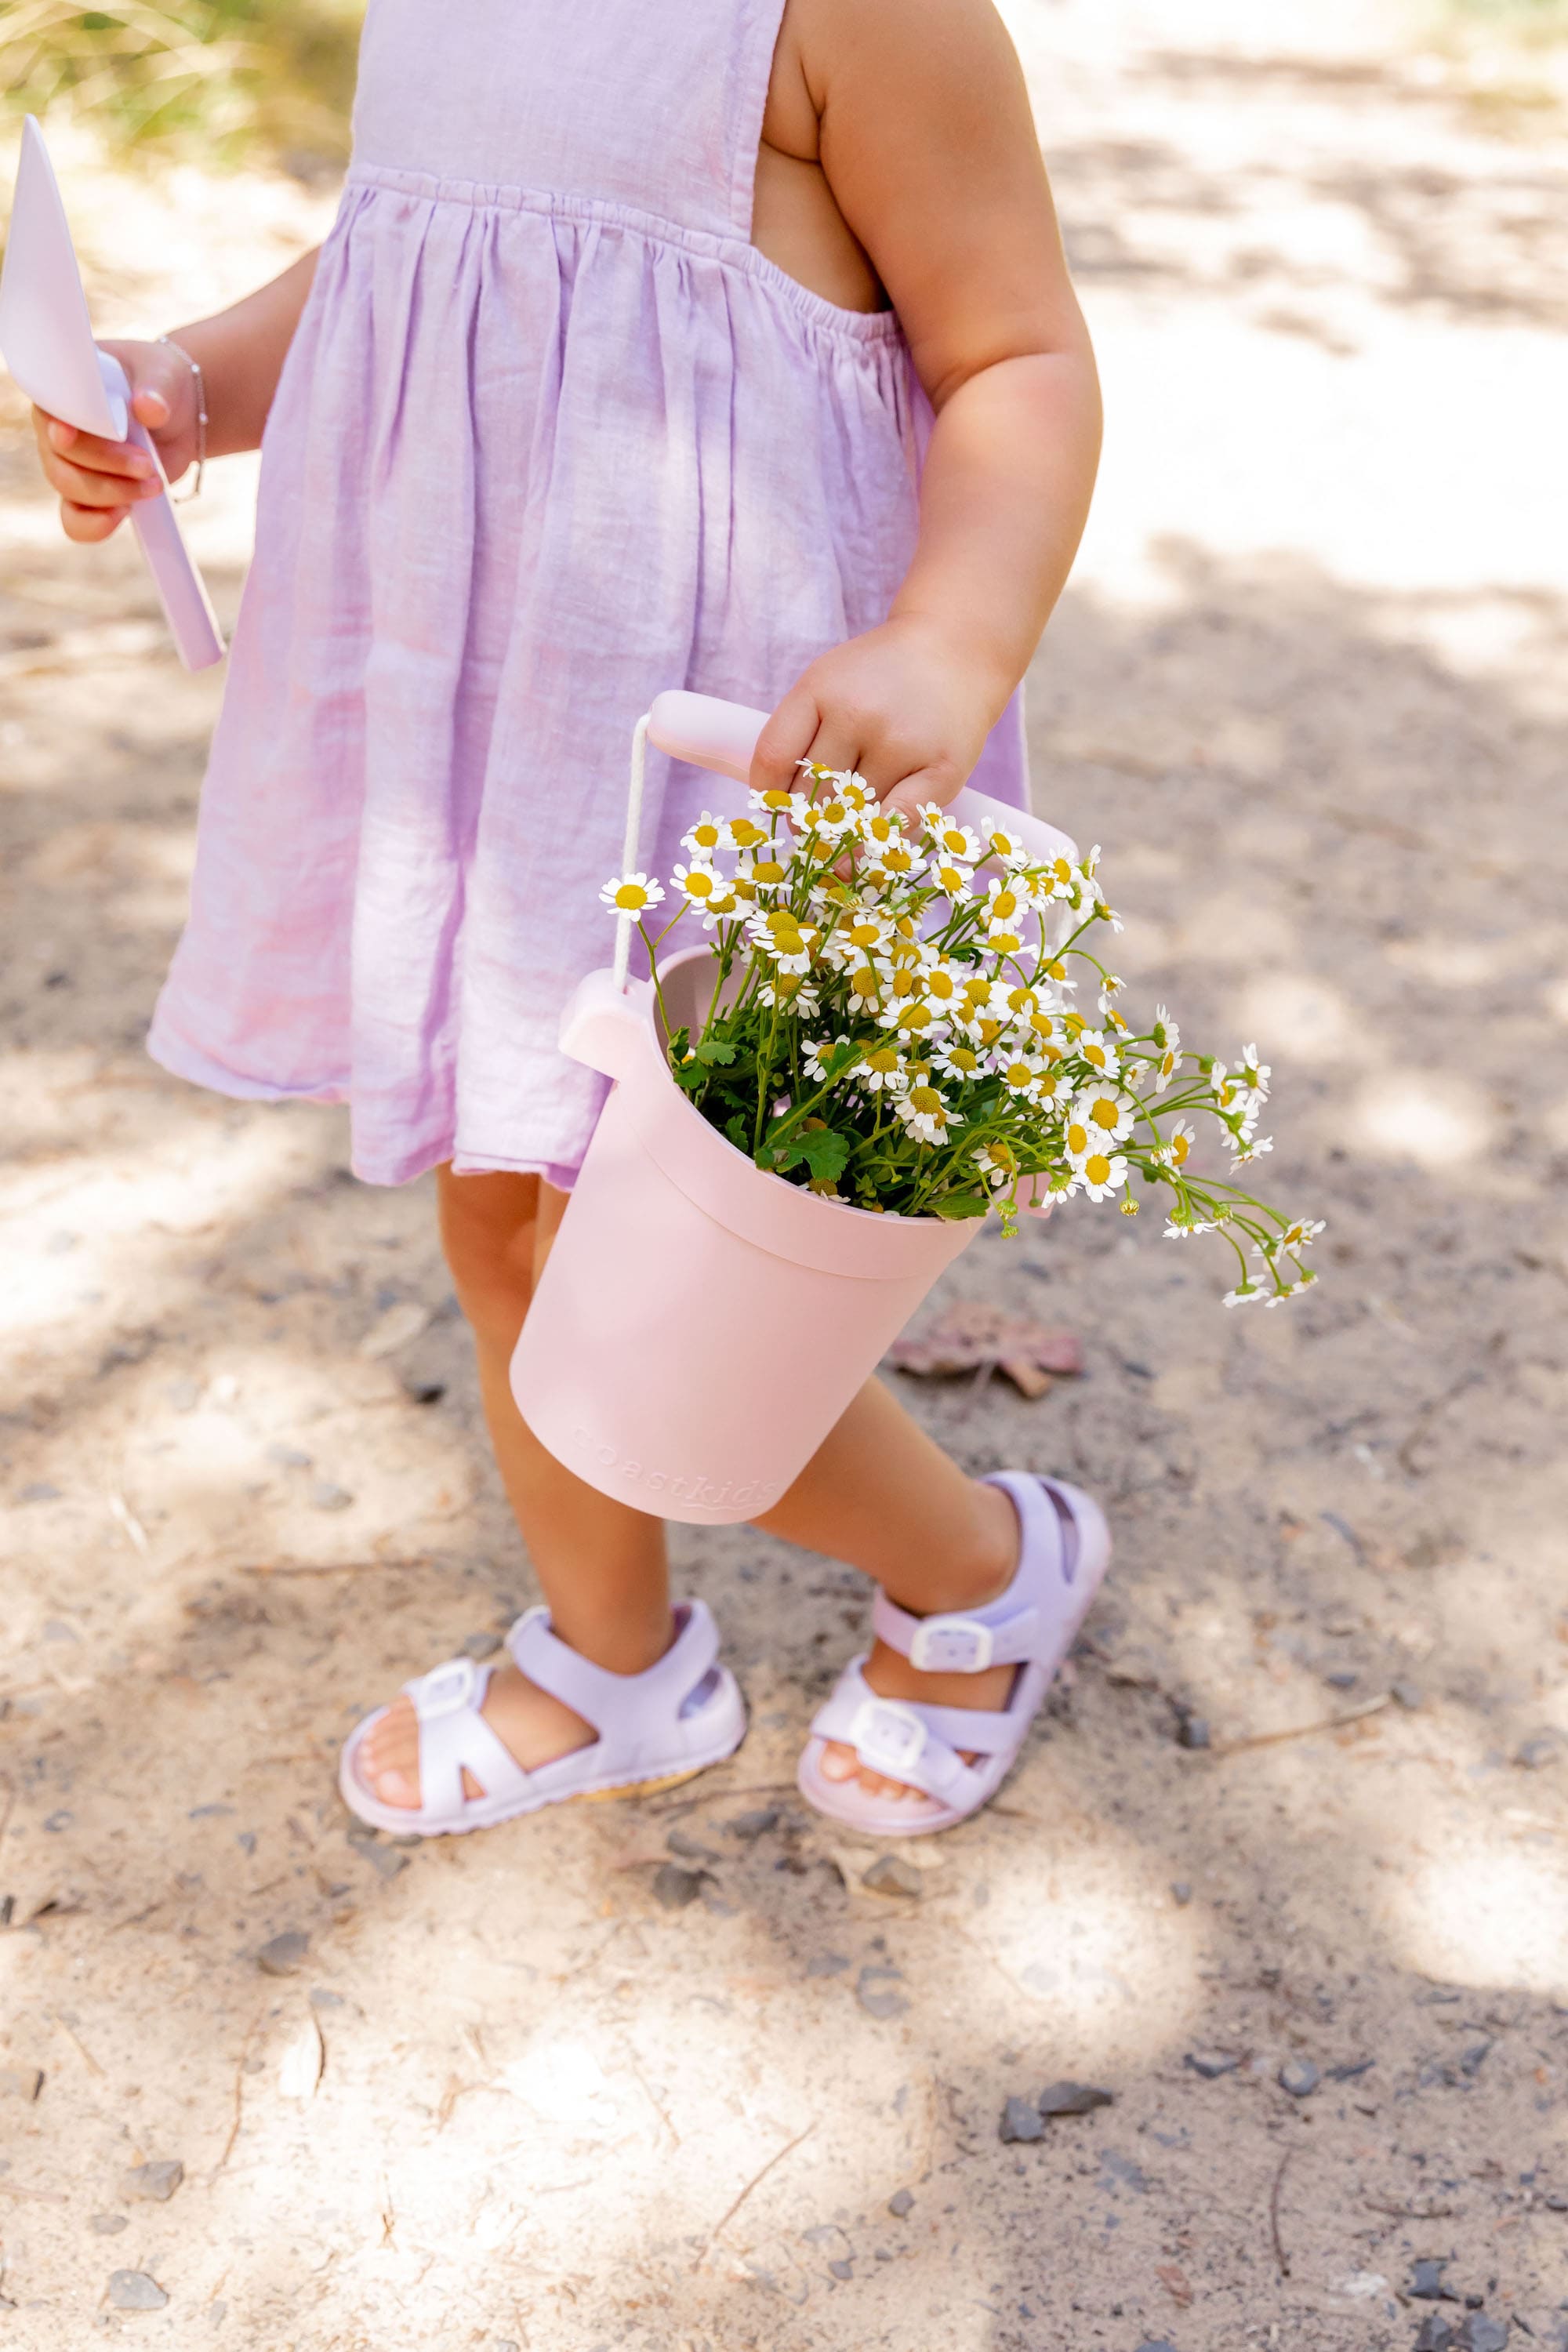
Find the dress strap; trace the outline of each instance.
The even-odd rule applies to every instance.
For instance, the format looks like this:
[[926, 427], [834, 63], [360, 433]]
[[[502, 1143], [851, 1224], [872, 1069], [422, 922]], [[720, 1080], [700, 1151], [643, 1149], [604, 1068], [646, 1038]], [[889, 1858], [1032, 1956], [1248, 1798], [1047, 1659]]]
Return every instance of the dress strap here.
[[732, 131], [729, 188], [730, 226], [749, 244], [752, 238], [757, 154], [785, 0], [731, 0], [731, 33], [726, 116]]

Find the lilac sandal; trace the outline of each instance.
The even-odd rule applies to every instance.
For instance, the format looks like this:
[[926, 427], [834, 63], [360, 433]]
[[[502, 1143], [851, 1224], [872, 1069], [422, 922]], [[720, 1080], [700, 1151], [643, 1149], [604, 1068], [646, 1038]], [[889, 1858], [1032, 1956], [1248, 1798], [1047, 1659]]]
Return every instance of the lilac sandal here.
[[[971, 1612], [913, 1617], [878, 1591], [873, 1625], [879, 1637], [924, 1672], [978, 1673], [1003, 1664], [1018, 1666], [1008, 1705], [995, 1713], [879, 1697], [864, 1680], [865, 1654], [851, 1662], [815, 1719], [797, 1772], [800, 1791], [819, 1811], [852, 1828], [877, 1836], [909, 1836], [946, 1829], [969, 1817], [994, 1796], [1017, 1758], [1030, 1726], [1070, 1647], [1110, 1564], [1110, 1541], [1103, 1513], [1089, 1496], [1062, 1481], [1007, 1471], [986, 1480], [1007, 1492], [1021, 1521], [1020, 1559], [1013, 1581], [999, 1598]], [[821, 1770], [825, 1745], [831, 1740], [850, 1745], [863, 1765], [933, 1800], [928, 1807], [863, 1791], [856, 1780], [832, 1781]]]
[[[345, 1803], [363, 1822], [395, 1835], [458, 1833], [510, 1820], [554, 1802], [654, 1790], [676, 1784], [731, 1755], [745, 1735], [746, 1718], [740, 1691], [728, 1669], [718, 1664], [719, 1636], [709, 1609], [700, 1600], [677, 1605], [677, 1639], [658, 1664], [640, 1675], [619, 1676], [593, 1664], [553, 1634], [547, 1608], [530, 1609], [507, 1634], [506, 1648], [528, 1679], [581, 1716], [599, 1733], [596, 1741], [529, 1771], [520, 1767], [479, 1713], [493, 1668], [460, 1655], [405, 1684], [418, 1717], [419, 1807], [398, 1808], [381, 1801], [361, 1776], [358, 1760], [365, 1737], [389, 1710], [378, 1709], [358, 1724], [342, 1748], [338, 1783]], [[462, 1791], [465, 1767], [484, 1792], [471, 1799]]]

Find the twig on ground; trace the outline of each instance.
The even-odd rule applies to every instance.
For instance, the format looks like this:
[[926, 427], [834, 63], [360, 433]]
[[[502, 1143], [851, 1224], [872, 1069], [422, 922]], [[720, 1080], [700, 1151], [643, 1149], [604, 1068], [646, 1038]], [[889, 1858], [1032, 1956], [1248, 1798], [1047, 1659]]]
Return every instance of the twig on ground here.
[[64, 2194], [37, 2189], [0, 2178], [0, 2192], [19, 2199], [64, 2206], [69, 2201]]
[[56, 2010], [47, 2012], [56, 2026], [72, 2042], [93, 2075], [100, 2080], [105, 2078], [105, 2071], [62, 2014]]
[[226, 2165], [240, 2131], [242, 2119], [244, 2070], [252, 2040], [266, 2012], [266, 2002], [257, 2010], [247, 2031], [236, 2065], [234, 2079], [234, 2114], [229, 2134], [210, 2178], [216, 2179]]
[[333, 1563], [246, 1563], [238, 1565], [236, 1573], [265, 1578], [313, 1577], [375, 1571], [399, 1571], [427, 1568], [433, 1564], [432, 1556], [424, 1554], [385, 1559], [368, 1559]]
[[740, 1797], [796, 1793], [796, 1782], [784, 1782], [740, 1786], [709, 1787], [699, 1794], [682, 1798], [669, 1798], [647, 1803], [642, 1809], [651, 1817], [688, 1811], [703, 1803], [720, 1801], [728, 1802]]
[[1392, 1693], [1386, 1693], [1332, 1717], [1275, 1731], [1216, 1742], [1211, 1751], [1216, 1757], [1223, 1757], [1247, 1750], [1280, 1743], [1316, 1733], [1334, 1730], [1364, 1719], [1385, 1709], [1392, 1702]]
[[1276, 2173], [1269, 2198], [1269, 2222], [1273, 2250], [1280, 2276], [1287, 2279], [1291, 2275], [1291, 2265], [1282, 2242], [1279, 2221], [1279, 2201], [1284, 2177], [1295, 2152], [1292, 2148], [1287, 2151], [1282, 2158]]
[[708, 2236], [692, 2266], [694, 2272], [700, 2269], [721, 2233], [761, 2182], [816, 2129], [815, 2119], [784, 2147], [777, 2151], [744, 2186]]
[[1362, 2200], [1367, 2208], [1400, 2221], [1427, 2221], [1454, 2217], [1458, 2210], [1448, 2206], [1416, 2209], [1387, 2203], [1373, 2198], [1365, 2198]]

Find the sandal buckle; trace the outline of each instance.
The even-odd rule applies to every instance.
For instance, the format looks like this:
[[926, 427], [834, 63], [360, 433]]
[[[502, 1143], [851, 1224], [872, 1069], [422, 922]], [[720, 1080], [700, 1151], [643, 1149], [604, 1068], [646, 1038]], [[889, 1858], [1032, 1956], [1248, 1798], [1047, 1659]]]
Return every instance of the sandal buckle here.
[[917, 1627], [909, 1650], [910, 1662], [921, 1672], [981, 1673], [993, 1664], [995, 1644], [992, 1629], [976, 1620], [951, 1615], [926, 1618]]
[[847, 1740], [864, 1761], [895, 1780], [918, 1762], [928, 1740], [927, 1727], [912, 1708], [887, 1699], [872, 1697], [861, 1702], [848, 1728]]
[[416, 1684], [409, 1686], [416, 1702], [416, 1714], [422, 1721], [431, 1721], [462, 1711], [471, 1701], [475, 1679], [474, 1661], [466, 1657], [447, 1661], [427, 1672]]

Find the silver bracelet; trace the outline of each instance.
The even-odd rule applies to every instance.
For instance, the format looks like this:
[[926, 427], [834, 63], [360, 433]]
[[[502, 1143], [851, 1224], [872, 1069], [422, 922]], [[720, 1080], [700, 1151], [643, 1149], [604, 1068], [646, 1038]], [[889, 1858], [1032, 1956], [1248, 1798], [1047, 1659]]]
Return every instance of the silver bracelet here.
[[172, 490], [169, 494], [174, 503], [186, 503], [199, 497], [203, 487], [209, 423], [204, 373], [200, 363], [180, 344], [168, 335], [158, 336], [157, 341], [174, 351], [185, 363], [195, 380], [195, 394], [197, 405], [197, 442], [194, 485], [175, 500]]

